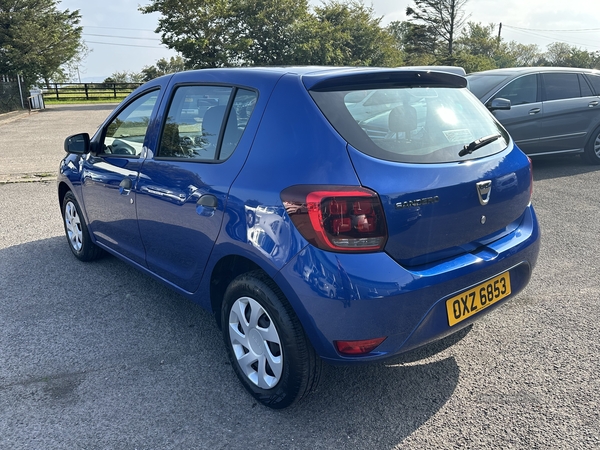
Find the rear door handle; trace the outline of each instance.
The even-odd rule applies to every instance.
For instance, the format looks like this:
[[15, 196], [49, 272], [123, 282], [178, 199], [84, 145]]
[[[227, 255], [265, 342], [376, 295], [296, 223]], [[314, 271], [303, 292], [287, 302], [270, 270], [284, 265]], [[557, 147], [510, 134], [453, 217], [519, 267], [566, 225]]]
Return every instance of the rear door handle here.
[[131, 178], [127, 177], [123, 179], [119, 185], [119, 191], [121, 195], [128, 195], [132, 187], [132, 183]]
[[217, 208], [218, 204], [218, 202], [217, 198], [213, 195], [209, 194], [205, 194], [200, 197], [197, 202], [197, 206], [200, 206], [213, 208]]
[[588, 107], [592, 108], [598, 105], [600, 103], [597, 101], [591, 101], [588, 105]]
[[206, 217], [212, 217], [215, 213], [216, 209], [218, 205], [218, 199], [213, 195], [209, 194], [205, 194], [198, 199], [196, 203], [196, 211], [198, 215]]
[[542, 110], [539, 108], [534, 108], [529, 111], [529, 115], [533, 115], [538, 113]]

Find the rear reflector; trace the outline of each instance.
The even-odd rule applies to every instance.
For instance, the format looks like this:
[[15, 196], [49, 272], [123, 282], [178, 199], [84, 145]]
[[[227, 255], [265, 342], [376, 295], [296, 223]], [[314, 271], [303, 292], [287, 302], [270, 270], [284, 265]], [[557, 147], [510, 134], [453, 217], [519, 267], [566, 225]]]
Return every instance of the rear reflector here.
[[371, 352], [384, 341], [387, 337], [383, 337], [379, 338], [366, 340], [346, 341], [334, 341], [335, 346], [338, 352], [343, 355], [352, 355], [354, 356], [367, 354]]
[[286, 189], [280, 194], [287, 212], [299, 232], [313, 245], [324, 250], [343, 252], [370, 252], [379, 251], [383, 249], [387, 240], [387, 229], [382, 206], [377, 194], [369, 189], [359, 187], [299, 185]]

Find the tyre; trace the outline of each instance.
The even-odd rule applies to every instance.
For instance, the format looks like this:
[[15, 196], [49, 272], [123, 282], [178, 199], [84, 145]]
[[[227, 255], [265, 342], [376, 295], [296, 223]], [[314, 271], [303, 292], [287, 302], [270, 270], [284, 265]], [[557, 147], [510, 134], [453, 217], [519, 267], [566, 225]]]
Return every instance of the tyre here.
[[592, 164], [596, 164], [596, 165], [600, 164], [600, 126], [594, 130], [592, 135], [585, 148], [585, 156], [588, 162]]
[[275, 283], [259, 271], [241, 275], [232, 281], [225, 293], [221, 314], [223, 337], [234, 371], [246, 389], [257, 401], [270, 408], [279, 409], [289, 406], [303, 397], [316, 388], [320, 377], [322, 362], [315, 352], [293, 310]]
[[70, 248], [74, 255], [81, 261], [90, 261], [102, 257], [103, 251], [93, 243], [90, 237], [88, 229], [75, 196], [70, 190], [64, 197], [62, 205], [62, 213], [65, 232]]

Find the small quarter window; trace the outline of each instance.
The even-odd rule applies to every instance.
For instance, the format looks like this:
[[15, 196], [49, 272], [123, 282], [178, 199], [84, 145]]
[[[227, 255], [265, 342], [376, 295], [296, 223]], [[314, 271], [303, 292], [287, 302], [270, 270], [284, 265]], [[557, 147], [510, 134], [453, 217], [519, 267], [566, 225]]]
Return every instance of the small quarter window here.
[[600, 96], [600, 75], [591, 74], [587, 74], [586, 77], [590, 82], [593, 87], [595, 92], [594, 94]]

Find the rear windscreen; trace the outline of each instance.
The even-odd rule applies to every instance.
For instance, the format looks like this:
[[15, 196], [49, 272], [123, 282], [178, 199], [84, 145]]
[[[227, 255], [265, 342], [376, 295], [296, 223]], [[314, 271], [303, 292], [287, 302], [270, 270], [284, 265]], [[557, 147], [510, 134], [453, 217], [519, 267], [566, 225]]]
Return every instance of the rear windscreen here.
[[[354, 90], [311, 91], [311, 95], [325, 116], [347, 142], [358, 150], [376, 158], [400, 162], [425, 163], [439, 163], [468, 160], [498, 153], [507, 147], [509, 140], [507, 133], [493, 118], [484, 106], [465, 88], [441, 87], [390, 88]], [[489, 143], [462, 156], [458, 153], [476, 141], [496, 135]]]

